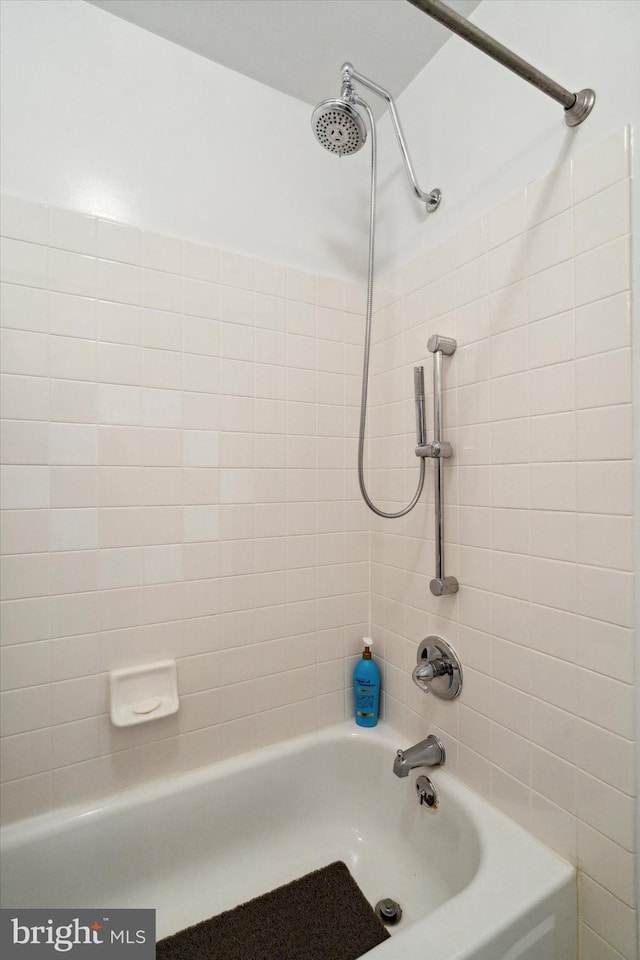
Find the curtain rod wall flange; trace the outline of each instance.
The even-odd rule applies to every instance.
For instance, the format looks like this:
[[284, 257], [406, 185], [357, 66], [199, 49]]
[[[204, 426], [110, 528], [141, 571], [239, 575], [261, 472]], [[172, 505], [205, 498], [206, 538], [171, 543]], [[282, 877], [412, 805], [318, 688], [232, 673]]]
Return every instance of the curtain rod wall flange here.
[[567, 126], [572, 127], [579, 125], [590, 113], [595, 103], [596, 97], [595, 92], [589, 88], [585, 88], [577, 93], [573, 106], [569, 108], [565, 108], [565, 122]]
[[576, 94], [557, 83], [453, 10], [440, 0], [407, 0], [414, 6], [446, 27], [561, 104], [564, 108], [566, 126], [573, 127], [579, 125], [590, 113], [595, 103], [595, 92], [588, 87]]

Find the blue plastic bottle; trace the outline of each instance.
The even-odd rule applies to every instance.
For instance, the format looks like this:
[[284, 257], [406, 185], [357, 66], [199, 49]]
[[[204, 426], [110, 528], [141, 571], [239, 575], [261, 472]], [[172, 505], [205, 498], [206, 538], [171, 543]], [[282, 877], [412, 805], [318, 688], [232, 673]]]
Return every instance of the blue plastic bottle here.
[[356, 724], [366, 727], [374, 727], [378, 721], [380, 685], [380, 673], [377, 665], [371, 656], [372, 639], [367, 636], [364, 640], [364, 647], [362, 658], [356, 665], [353, 676]]

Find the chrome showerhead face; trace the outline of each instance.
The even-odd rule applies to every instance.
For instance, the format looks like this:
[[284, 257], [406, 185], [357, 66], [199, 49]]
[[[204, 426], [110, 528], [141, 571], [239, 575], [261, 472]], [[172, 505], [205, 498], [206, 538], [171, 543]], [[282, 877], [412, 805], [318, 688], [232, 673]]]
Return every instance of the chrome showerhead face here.
[[325, 100], [316, 107], [312, 116], [312, 127], [316, 137], [321, 145], [331, 153], [342, 156], [354, 153], [362, 147], [366, 140], [367, 133], [365, 125], [358, 111], [342, 98]]

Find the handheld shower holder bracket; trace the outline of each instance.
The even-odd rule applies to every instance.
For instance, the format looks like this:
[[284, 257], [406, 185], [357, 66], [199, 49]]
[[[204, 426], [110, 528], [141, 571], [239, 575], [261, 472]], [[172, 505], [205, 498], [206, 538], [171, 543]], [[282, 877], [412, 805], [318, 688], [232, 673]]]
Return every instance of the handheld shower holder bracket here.
[[452, 445], [446, 441], [441, 441], [433, 440], [420, 445], [416, 446], [414, 454], [418, 457], [436, 459], [440, 458], [447, 459], [451, 457], [453, 453]]

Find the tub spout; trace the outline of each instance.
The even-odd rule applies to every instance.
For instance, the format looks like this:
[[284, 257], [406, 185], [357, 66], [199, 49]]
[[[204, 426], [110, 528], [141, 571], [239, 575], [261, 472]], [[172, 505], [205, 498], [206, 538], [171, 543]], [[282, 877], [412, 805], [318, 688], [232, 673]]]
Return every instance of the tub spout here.
[[399, 777], [406, 777], [413, 768], [424, 766], [435, 766], [444, 764], [446, 757], [445, 747], [435, 735], [429, 735], [426, 739], [405, 750], [398, 749], [394, 762], [393, 769], [394, 774]]

